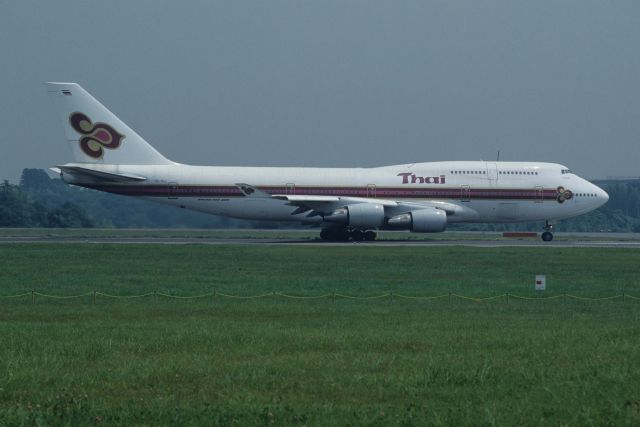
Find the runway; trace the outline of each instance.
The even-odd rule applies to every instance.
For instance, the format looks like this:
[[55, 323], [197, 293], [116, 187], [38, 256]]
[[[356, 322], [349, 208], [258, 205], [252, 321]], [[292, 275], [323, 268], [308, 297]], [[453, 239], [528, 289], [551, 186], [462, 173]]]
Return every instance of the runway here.
[[344, 247], [348, 246], [385, 247], [419, 246], [436, 247], [440, 246], [493, 247], [522, 247], [545, 248], [629, 248], [640, 249], [640, 239], [622, 239], [618, 238], [604, 239], [572, 239], [568, 240], [560, 239], [548, 243], [537, 239], [461, 239], [405, 240], [398, 239], [380, 240], [372, 242], [330, 242], [308, 239], [240, 238], [144, 237], [39, 237], [0, 237], [0, 244], [19, 243], [28, 243], [111, 244], [185, 245], [240, 245], [289, 246]]

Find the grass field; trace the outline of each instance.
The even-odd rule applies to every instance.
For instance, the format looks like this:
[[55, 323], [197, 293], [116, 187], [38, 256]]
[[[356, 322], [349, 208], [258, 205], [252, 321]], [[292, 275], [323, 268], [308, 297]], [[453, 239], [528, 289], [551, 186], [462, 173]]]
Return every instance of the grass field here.
[[[22, 237], [55, 238], [157, 238], [232, 239], [278, 239], [319, 240], [319, 228], [312, 228], [304, 230], [270, 229], [257, 230], [253, 229], [154, 229], [150, 228], [138, 229], [110, 228], [0, 228], [0, 238]], [[378, 231], [379, 238], [383, 240], [424, 240], [428, 241], [441, 240], [513, 240], [513, 238], [504, 238], [501, 232], [486, 232], [446, 231], [442, 233], [412, 233], [405, 231]], [[619, 234], [614, 237], [605, 233], [592, 233], [588, 235], [577, 233], [555, 233], [555, 239], [561, 241], [568, 241], [575, 240], [588, 241], [615, 240], [622, 241], [638, 239], [638, 233]], [[535, 241], [539, 239], [533, 238], [526, 239]]]
[[[131, 425], [516, 425], [638, 425], [640, 414], [640, 302], [631, 298], [595, 301], [569, 299], [523, 300], [499, 298], [481, 303], [457, 299], [423, 300], [396, 299], [363, 300], [341, 299], [296, 300], [272, 297], [244, 300], [217, 298], [186, 300], [147, 297], [136, 299], [83, 298], [64, 300], [26, 297], [0, 300], [0, 424], [13, 425]], [[548, 294], [600, 297], [624, 293], [640, 296], [640, 251], [623, 249], [368, 247], [316, 247], [213, 245], [4, 244], [0, 246], [0, 295], [11, 295], [35, 289], [43, 294], [68, 295], [97, 291], [124, 296], [156, 291], [174, 295], [195, 295], [214, 291], [238, 295], [256, 295], [276, 291], [309, 296], [334, 292], [360, 296], [388, 293], [428, 296], [451, 292], [476, 297], [509, 293], [534, 298], [533, 275], [547, 273]]]

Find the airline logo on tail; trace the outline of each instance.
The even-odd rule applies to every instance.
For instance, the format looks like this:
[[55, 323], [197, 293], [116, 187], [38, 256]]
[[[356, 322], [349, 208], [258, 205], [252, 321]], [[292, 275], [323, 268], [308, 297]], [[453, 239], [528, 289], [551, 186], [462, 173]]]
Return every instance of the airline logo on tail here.
[[104, 153], [104, 149], [117, 149], [122, 143], [125, 137], [108, 124], [99, 122], [93, 123], [88, 116], [80, 112], [74, 112], [69, 117], [69, 123], [75, 131], [83, 136], [78, 141], [83, 152], [90, 157], [97, 159], [103, 158]]

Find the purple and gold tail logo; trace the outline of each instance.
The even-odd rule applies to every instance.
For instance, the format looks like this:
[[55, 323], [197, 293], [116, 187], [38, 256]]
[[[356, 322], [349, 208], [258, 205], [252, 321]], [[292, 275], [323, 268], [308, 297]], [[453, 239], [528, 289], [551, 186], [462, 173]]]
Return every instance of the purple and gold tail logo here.
[[70, 124], [75, 131], [82, 135], [79, 141], [80, 147], [85, 154], [92, 158], [99, 159], [103, 157], [104, 153], [104, 148], [109, 149], [117, 149], [122, 143], [125, 136], [116, 131], [113, 127], [105, 123], [98, 122], [93, 123], [87, 115], [79, 112], [75, 112], [70, 115], [69, 120]]

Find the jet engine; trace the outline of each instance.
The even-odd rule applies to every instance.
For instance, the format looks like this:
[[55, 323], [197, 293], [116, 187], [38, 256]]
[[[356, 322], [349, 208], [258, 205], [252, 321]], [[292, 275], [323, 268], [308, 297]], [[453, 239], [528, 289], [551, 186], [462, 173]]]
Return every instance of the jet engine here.
[[381, 204], [363, 203], [359, 203], [340, 208], [330, 214], [324, 216], [324, 221], [328, 222], [339, 223], [359, 228], [375, 228], [384, 224], [384, 208]]
[[413, 211], [392, 217], [388, 221], [388, 226], [396, 228], [409, 229], [414, 232], [441, 232], [445, 230], [447, 223], [447, 213], [441, 209], [431, 208], [422, 209]]

